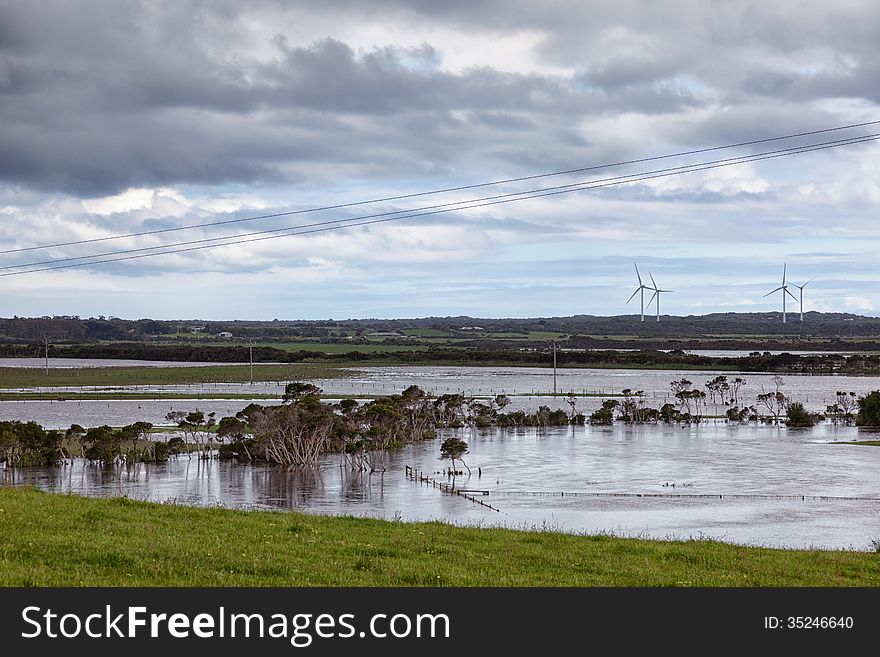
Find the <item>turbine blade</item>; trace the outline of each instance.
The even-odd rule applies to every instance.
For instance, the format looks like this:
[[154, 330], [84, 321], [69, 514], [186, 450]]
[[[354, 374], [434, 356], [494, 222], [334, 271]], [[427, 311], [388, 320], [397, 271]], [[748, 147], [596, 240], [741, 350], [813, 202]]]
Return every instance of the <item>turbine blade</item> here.
[[651, 302], [655, 299], [653, 298], [658, 297], [659, 300], [659, 290], [655, 290], [653, 295], [651, 297], [648, 302], [648, 306], [650, 306]]
[[771, 296], [769, 295], [773, 294], [778, 291], [784, 289], [781, 286], [764, 295], [764, 297]]
[[637, 276], [640, 285], [642, 285], [642, 280], [636, 263], [634, 261], [634, 266]]
[[784, 263], [783, 277], [782, 281], [783, 285], [785, 285], [786, 275], [786, 271], [787, 263]]
[[793, 299], [796, 301], [799, 299], [785, 287], [785, 292]]
[[641, 287], [640, 287], [636, 289], [626, 303], [628, 304], [639, 292], [641, 289]]
[[649, 272], [649, 275], [653, 284], [655, 291], [657, 288], [656, 281], [655, 281], [651, 272]]
[[814, 278], [809, 279], [807, 282], [800, 286], [801, 288], [801, 289], [807, 286], [807, 285], [817, 279]]

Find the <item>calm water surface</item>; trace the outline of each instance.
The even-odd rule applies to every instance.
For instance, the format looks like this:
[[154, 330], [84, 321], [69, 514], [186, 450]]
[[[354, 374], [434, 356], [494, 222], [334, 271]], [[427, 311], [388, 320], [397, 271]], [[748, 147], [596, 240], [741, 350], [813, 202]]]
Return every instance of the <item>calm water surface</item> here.
[[[41, 387], [27, 390], [57, 393], [60, 399], [69, 393], [132, 391], [146, 394], [168, 392], [187, 394], [212, 395], [213, 400], [148, 400], [0, 401], [0, 419], [34, 420], [50, 428], [67, 428], [74, 422], [86, 426], [105, 424], [117, 426], [141, 420], [161, 425], [168, 410], [199, 410], [217, 413], [218, 417], [233, 414], [248, 404], [249, 400], [228, 400], [231, 394], [250, 394], [260, 396], [262, 403], [277, 403], [287, 382], [265, 382], [252, 385], [245, 383], [226, 384], [222, 383], [139, 386], [128, 385], [111, 386]], [[563, 398], [546, 396], [553, 390], [553, 373], [551, 368], [425, 366], [359, 367], [350, 378], [315, 380], [327, 394], [370, 396], [394, 394], [414, 384], [433, 394], [460, 392], [470, 395], [487, 397], [503, 393], [513, 395], [508, 410], [536, 410], [539, 405], [569, 409]], [[699, 387], [715, 376], [714, 372], [679, 370], [642, 370], [573, 368], [557, 370], [557, 391], [595, 394], [601, 396], [578, 398], [577, 410], [588, 414], [600, 406], [603, 395], [617, 393], [626, 388], [645, 391], [649, 405], [657, 407], [672, 399], [669, 384], [672, 380], [686, 378]], [[836, 390], [852, 391], [861, 395], [880, 388], [880, 377], [826, 376], [790, 376], [784, 376], [783, 392], [793, 400], [802, 402], [809, 410], [822, 411], [833, 402]], [[746, 380], [740, 396], [749, 404], [754, 404], [756, 395], [773, 389], [772, 374], [728, 373], [729, 380], [737, 376]], [[723, 415], [725, 407], [710, 407], [706, 414]]]
[[[0, 481], [8, 485], [30, 484], [50, 491], [102, 496], [122, 495], [159, 501], [173, 500], [190, 504], [301, 510], [312, 513], [344, 514], [413, 520], [440, 519], [461, 524], [496, 524], [519, 527], [548, 527], [573, 532], [608, 532], [661, 538], [703, 536], [734, 542], [777, 546], [869, 549], [871, 539], [880, 539], [880, 448], [834, 444], [830, 441], [872, 437], [857, 429], [826, 425], [805, 431], [763, 426], [732, 427], [716, 423], [690, 427], [581, 427], [540, 432], [534, 430], [466, 432], [472, 476], [457, 479], [459, 487], [489, 491], [483, 499], [502, 511], [498, 513], [405, 479], [406, 465], [431, 473], [442, 471], [438, 439], [385, 454], [386, 473], [353, 473], [340, 466], [338, 455], [329, 455], [314, 469], [285, 468], [182, 459], [165, 464], [106, 470], [80, 462], [56, 469], [1, 469]], [[435, 474], [437, 480], [448, 481], [444, 474]]]

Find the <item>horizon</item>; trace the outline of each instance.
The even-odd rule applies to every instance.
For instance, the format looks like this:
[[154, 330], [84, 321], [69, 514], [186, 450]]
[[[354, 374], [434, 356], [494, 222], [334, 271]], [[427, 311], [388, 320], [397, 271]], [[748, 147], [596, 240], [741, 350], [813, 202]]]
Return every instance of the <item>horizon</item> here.
[[[29, 320], [44, 320], [103, 321], [117, 320], [134, 322], [138, 321], [179, 322], [209, 322], [213, 323], [236, 322], [257, 322], [261, 323], [284, 322], [303, 322], [316, 323], [320, 322], [395, 321], [417, 321], [461, 319], [499, 321], [560, 320], [582, 318], [632, 321], [635, 325], [656, 325], [656, 315], [651, 315], [646, 310], [645, 321], [640, 321], [640, 314], [597, 315], [580, 313], [572, 315], [486, 316], [464, 315], [433, 315], [402, 317], [347, 317], [287, 318], [258, 319], [254, 318], [223, 318], [217, 319], [202, 317], [124, 317], [113, 315], [97, 315], [93, 316], [71, 315], [15, 316], [0, 316], [0, 321]], [[749, 312], [723, 311], [696, 315], [673, 315], [661, 314], [661, 324], [663, 319], [674, 320], [697, 320], [714, 316], [751, 316], [775, 319], [779, 317], [779, 325], [804, 326], [807, 322], [800, 322], [797, 312], [788, 311], [791, 317], [785, 325], [781, 321], [782, 311], [753, 311]], [[872, 315], [843, 312], [808, 311], [804, 310], [804, 315], [823, 316], [843, 315], [849, 318], [869, 320], [880, 319], [880, 315]]]

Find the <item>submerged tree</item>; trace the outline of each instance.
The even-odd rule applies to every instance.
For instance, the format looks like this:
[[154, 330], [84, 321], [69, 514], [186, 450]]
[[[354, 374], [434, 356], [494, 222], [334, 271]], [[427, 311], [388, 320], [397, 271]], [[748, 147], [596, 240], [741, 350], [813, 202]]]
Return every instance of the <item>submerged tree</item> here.
[[880, 427], [880, 391], [875, 390], [858, 399], [859, 410], [856, 419], [857, 426]]
[[730, 401], [732, 405], [739, 405], [739, 392], [744, 385], [746, 384], [746, 380], [740, 377], [736, 377], [730, 382], [729, 391]]
[[0, 425], [0, 463], [4, 462], [12, 466], [26, 466], [55, 465], [64, 460], [67, 456], [62, 446], [64, 434], [56, 430], [47, 430], [35, 422], [3, 421]]
[[470, 475], [471, 471], [462, 457], [469, 452], [469, 447], [467, 442], [457, 437], [450, 437], [443, 441], [441, 447], [440, 458], [444, 460], [448, 459], [451, 461], [452, 471], [454, 474], [456, 471], [455, 463], [458, 459], [464, 465]]
[[782, 377], [777, 375], [771, 379], [774, 385], [774, 391], [765, 391], [762, 385], [762, 393], [757, 396], [758, 406], [766, 409], [773, 418], [774, 423], [778, 423], [780, 415], [784, 412], [788, 403], [787, 398], [781, 389], [784, 384]]
[[591, 414], [589, 420], [591, 424], [598, 425], [609, 425], [613, 424], [614, 418], [614, 411], [620, 404], [619, 400], [613, 399], [603, 400], [601, 407]]
[[190, 412], [182, 411], [172, 411], [166, 414], [166, 419], [175, 423], [182, 432], [184, 443], [194, 445], [199, 453], [200, 458], [208, 458], [211, 447], [212, 428], [215, 426], [214, 411], [206, 415], [198, 409]]
[[810, 427], [814, 426], [816, 422], [816, 418], [805, 409], [802, 403], [798, 402], [793, 402], [787, 405], [786, 413], [787, 417], [786, 422], [789, 427]]
[[705, 386], [709, 393], [713, 404], [717, 403], [719, 398], [721, 405], [725, 403], [730, 386], [727, 376], [723, 375], [719, 375], [707, 382]]

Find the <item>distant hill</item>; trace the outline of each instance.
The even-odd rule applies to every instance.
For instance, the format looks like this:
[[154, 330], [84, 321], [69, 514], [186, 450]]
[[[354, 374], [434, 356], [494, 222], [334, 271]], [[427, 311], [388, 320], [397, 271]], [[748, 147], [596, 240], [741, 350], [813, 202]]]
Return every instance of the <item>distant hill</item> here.
[[0, 342], [34, 342], [46, 339], [55, 342], [91, 342], [103, 340], [121, 340], [132, 341], [166, 339], [177, 337], [209, 338], [224, 332], [232, 334], [233, 338], [285, 339], [306, 338], [328, 339], [367, 335], [372, 332], [425, 331], [424, 335], [479, 339], [491, 334], [530, 334], [546, 332], [585, 336], [637, 336], [645, 338], [665, 338], [747, 336], [777, 336], [829, 338], [874, 338], [880, 336], [880, 318], [843, 313], [808, 312], [802, 324], [797, 314], [790, 314], [788, 323], [782, 324], [780, 312], [760, 313], [730, 313], [683, 316], [663, 316], [660, 323], [647, 316], [643, 324], [637, 315], [607, 316], [578, 315], [567, 317], [527, 318], [477, 318], [467, 316], [396, 319], [320, 320], [227, 321], [173, 320], [58, 317], [0, 319]]

